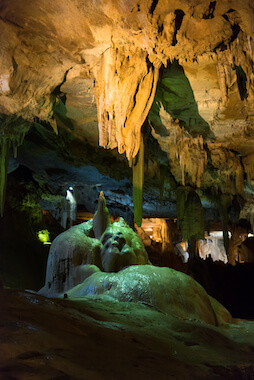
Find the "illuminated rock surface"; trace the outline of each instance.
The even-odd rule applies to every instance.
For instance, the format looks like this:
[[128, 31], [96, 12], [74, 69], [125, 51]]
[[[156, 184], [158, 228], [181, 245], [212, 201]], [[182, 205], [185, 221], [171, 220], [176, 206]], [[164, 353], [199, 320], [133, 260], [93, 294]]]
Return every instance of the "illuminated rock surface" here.
[[[115, 219], [121, 216], [133, 227], [134, 208], [140, 226], [142, 213], [145, 218], [168, 218], [174, 224], [177, 217], [176, 202], [178, 189], [183, 187], [191, 191], [194, 201], [182, 208], [182, 232], [185, 238], [202, 237], [210, 222], [223, 232], [230, 264], [203, 262], [187, 270], [226, 304], [237, 305], [233, 314], [254, 318], [252, 283], [253, 241], [244, 242], [236, 232], [233, 241], [228, 240], [228, 231], [243, 223], [246, 236], [254, 227], [254, 78], [253, 74], [254, 6], [252, 0], [208, 1], [181, 0], [135, 1], [97, 0], [85, 2], [81, 0], [33, 0], [2, 0], [0, 6], [0, 213], [4, 215], [0, 220], [0, 271], [4, 286], [39, 290], [43, 283], [44, 262], [49, 251], [36, 240], [38, 230], [49, 229], [52, 239], [59, 234], [51, 249], [57, 246], [62, 262], [57, 264], [50, 255], [51, 268], [56, 267], [56, 278], [48, 277], [46, 286], [52, 283], [51, 291], [64, 291], [90, 277], [102, 275], [98, 267], [107, 271], [118, 270], [129, 264], [145, 264], [147, 257], [137, 243], [127, 244], [132, 235], [124, 236], [125, 228], [122, 221], [107, 235], [101, 228], [97, 231], [101, 241], [94, 239], [92, 225], [74, 227], [75, 239], [69, 230], [61, 235], [62, 202], [70, 185], [74, 187], [78, 207], [94, 214], [99, 193], [103, 191], [111, 215]], [[87, 301], [86, 305], [96, 320], [91, 338], [85, 321], [77, 319], [77, 330], [73, 331], [73, 321], [61, 305], [62, 300], [45, 301], [32, 294], [30, 300], [9, 292], [3, 294], [3, 316], [11, 316], [15, 331], [4, 318], [4, 342], [3, 379], [36, 377], [40, 366], [42, 378], [68, 377], [73, 378], [158, 378], [167, 379], [171, 375], [177, 378], [236, 378], [253, 377], [250, 367], [253, 349], [252, 323], [242, 322], [223, 331], [194, 322], [184, 322], [142, 305], [128, 303], [128, 318], [122, 321], [122, 303]], [[163, 249], [181, 241], [178, 231], [170, 232], [173, 240], [164, 245]], [[119, 350], [121, 340], [125, 341], [131, 366]], [[38, 322], [37, 331], [28, 329], [34, 324], [28, 321], [33, 312]], [[83, 347], [86, 342], [89, 365], [84, 367]], [[54, 329], [57, 337], [48, 343], [44, 342], [45, 332], [48, 338]], [[60, 322], [53, 329], [47, 311]], [[117, 315], [109, 315], [112, 305], [121, 309]], [[133, 203], [132, 184], [139, 186], [135, 193], [136, 207]], [[100, 342], [94, 344], [94, 335], [98, 337], [98, 331], [103, 332]], [[142, 156], [142, 166], [134, 167], [138, 155]], [[98, 316], [91, 308], [100, 310], [102, 303], [106, 309]], [[70, 310], [72, 318], [79, 318], [79, 312]], [[123, 331], [108, 329], [113, 322], [115, 329], [125, 326]], [[19, 328], [18, 313], [23, 324], [24, 330]], [[103, 349], [105, 341], [114, 351]], [[50, 305], [56, 307], [52, 313], [46, 308]], [[129, 317], [133, 312], [137, 326]], [[125, 363], [127, 369], [123, 377], [122, 370]], [[69, 266], [73, 256], [76, 264]], [[36, 309], [37, 297], [40, 310]], [[59, 314], [61, 306], [63, 322]], [[111, 321], [105, 330], [106, 321]]]
[[[140, 302], [155, 308], [162, 312], [185, 319], [193, 319], [214, 325], [218, 324], [215, 311], [213, 309], [209, 298], [207, 294], [201, 286], [189, 276], [169, 268], [161, 268], [153, 266], [142, 265], [140, 266], [132, 266], [117, 273], [108, 273], [98, 272], [90, 276], [81, 284], [70, 290], [67, 295], [71, 298], [78, 298], [89, 295], [99, 295], [111, 297], [119, 301], [130, 302]], [[231, 322], [231, 315], [220, 305], [221, 310], [224, 310], [224, 321], [221, 323]]]
[[[111, 224], [103, 193], [101, 192], [99, 199], [98, 208], [93, 220], [74, 226], [57, 236], [50, 248], [47, 265], [45, 285], [40, 291], [41, 294], [56, 294], [68, 291], [76, 285], [80, 283], [88, 276], [99, 268], [107, 272], [113, 272], [118, 271], [127, 266], [138, 264], [148, 264], [149, 260], [144, 245], [136, 234], [125, 222], [122, 218], [117, 222]], [[86, 264], [91, 264], [95, 266], [91, 269], [87, 269]]]

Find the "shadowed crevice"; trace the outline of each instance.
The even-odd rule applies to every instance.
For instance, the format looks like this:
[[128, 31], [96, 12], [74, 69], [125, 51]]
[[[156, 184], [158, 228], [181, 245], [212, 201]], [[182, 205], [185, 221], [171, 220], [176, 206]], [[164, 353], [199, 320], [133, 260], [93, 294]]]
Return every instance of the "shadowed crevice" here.
[[175, 21], [175, 30], [172, 43], [172, 46], [175, 46], [177, 42], [177, 38], [176, 38], [178, 30], [180, 29], [183, 19], [183, 18], [185, 14], [182, 10], [175, 10], [175, 16], [176, 14]]
[[149, 13], [153, 15], [154, 12], [158, 4], [159, 0], [153, 0], [151, 6], [149, 10]]
[[203, 19], [210, 19], [214, 18], [214, 13], [216, 5], [216, 1], [212, 1], [214, 2], [210, 2], [208, 10], [203, 14]]
[[237, 78], [237, 83], [241, 100], [243, 101], [243, 100], [247, 99], [248, 96], [246, 84], [247, 80], [247, 77], [244, 71], [240, 65], [235, 67]]

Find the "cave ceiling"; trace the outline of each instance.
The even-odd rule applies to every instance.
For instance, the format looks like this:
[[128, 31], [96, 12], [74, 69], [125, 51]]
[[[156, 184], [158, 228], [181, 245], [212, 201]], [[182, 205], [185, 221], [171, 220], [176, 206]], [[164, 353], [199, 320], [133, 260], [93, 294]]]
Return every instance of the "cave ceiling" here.
[[[54, 165], [67, 174], [67, 166], [73, 164], [75, 168], [89, 166], [82, 183], [89, 183], [88, 177], [95, 176], [94, 183], [103, 187], [104, 183], [98, 172], [122, 182], [122, 193], [132, 194], [128, 187], [128, 162], [137, 156], [143, 138], [147, 147], [146, 160], [144, 197], [148, 204], [160, 194], [155, 181], [153, 194], [148, 180], [158, 176], [158, 170], [162, 168], [170, 177], [169, 183], [189, 185], [202, 193], [225, 194], [231, 197], [240, 196], [253, 205], [254, 165], [254, 84], [253, 61], [254, 37], [254, 5], [252, 0], [207, 1], [179, 0], [130, 1], [102, 0], [85, 1], [79, 0], [32, 0], [2, 0], [0, 4], [0, 44], [1, 48], [0, 73], [0, 91], [1, 145], [13, 145], [14, 155], [18, 146], [17, 161], [31, 169], [38, 181], [50, 181], [50, 170]], [[61, 176], [51, 178], [52, 192], [60, 191], [54, 184]], [[63, 186], [67, 186], [67, 179], [62, 182]]]

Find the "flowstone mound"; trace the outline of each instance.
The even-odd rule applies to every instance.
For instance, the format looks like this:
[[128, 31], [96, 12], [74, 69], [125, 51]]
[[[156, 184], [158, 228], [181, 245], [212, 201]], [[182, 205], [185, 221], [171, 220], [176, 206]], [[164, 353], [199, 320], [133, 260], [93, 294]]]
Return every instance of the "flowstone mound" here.
[[188, 320], [198, 320], [213, 325], [217, 325], [232, 321], [230, 313], [220, 304], [209, 296], [201, 285], [189, 276], [170, 268], [162, 267], [157, 267], [150, 265], [142, 265], [138, 266], [132, 266], [115, 273], [107, 273], [99, 271], [88, 277], [83, 283], [76, 286], [68, 292], [68, 298], [74, 298], [95, 295], [99, 295], [106, 298], [111, 297], [119, 301], [126, 302], [140, 302], [151, 306], [164, 313]]
[[40, 291], [41, 294], [56, 294], [67, 291], [84, 280], [85, 278], [79, 267], [85, 264], [93, 264], [102, 269], [100, 254], [102, 247], [101, 242], [97, 239], [93, 238], [92, 220], [75, 226], [74, 226], [57, 236], [52, 243], [49, 253], [47, 264], [45, 286]]
[[[129, 265], [150, 264], [147, 253], [143, 244], [139, 238], [131, 228], [126, 224], [122, 218], [117, 222], [111, 224], [103, 193], [101, 192], [98, 205], [98, 210], [93, 220], [72, 227], [68, 230], [60, 234], [52, 243], [49, 253], [47, 265], [45, 286], [40, 291], [41, 294], [50, 295], [55, 295], [67, 291], [83, 281], [84, 279], [100, 269], [107, 272], [116, 272]], [[90, 267], [86, 267], [89, 263]]]
[[123, 218], [120, 218], [119, 222], [114, 223], [108, 227], [101, 237], [101, 241], [103, 245], [101, 253], [102, 266], [105, 272], [113, 272], [118, 271], [123, 268], [130, 265], [141, 264], [148, 264], [149, 262], [148, 257], [143, 244], [137, 235], [125, 222]]

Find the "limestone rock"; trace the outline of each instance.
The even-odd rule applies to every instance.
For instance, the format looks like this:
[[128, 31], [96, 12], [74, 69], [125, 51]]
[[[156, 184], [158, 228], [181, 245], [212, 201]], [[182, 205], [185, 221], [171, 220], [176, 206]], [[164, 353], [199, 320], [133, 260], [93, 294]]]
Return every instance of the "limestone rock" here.
[[92, 294], [112, 297], [119, 301], [130, 302], [139, 302], [147, 304], [165, 313], [189, 320], [193, 319], [214, 325], [232, 321], [232, 318], [225, 308], [216, 301], [211, 301], [204, 289], [194, 280], [189, 276], [169, 268], [141, 265], [143, 266], [132, 266], [114, 274], [110, 273], [97, 272], [89, 277], [81, 284], [72, 289], [68, 293], [68, 297], [81, 297]]
[[99, 200], [98, 209], [93, 220], [74, 226], [59, 235], [53, 242], [50, 248], [47, 265], [45, 286], [40, 291], [41, 294], [48, 294], [52, 295], [65, 292], [83, 281], [86, 277], [100, 269], [109, 272], [113, 271], [116, 272], [127, 266], [141, 264], [149, 264], [148, 255], [142, 242], [132, 229], [128, 226], [122, 218], [111, 225], [108, 211], [102, 191]]
[[114, 271], [118, 271], [123, 268], [130, 265], [143, 264], [148, 264], [149, 262], [147, 254], [144, 246], [140, 239], [137, 235], [125, 222], [121, 217], [119, 221], [114, 223], [108, 227], [102, 236], [101, 239], [103, 246], [101, 253], [102, 266], [105, 272], [109, 272]]
[[101, 261], [100, 254], [102, 247], [101, 242], [97, 239], [93, 238], [92, 221], [90, 221], [72, 227], [59, 235], [54, 240], [50, 248], [47, 265], [45, 285], [40, 291], [43, 294], [54, 294], [67, 291], [79, 283], [82, 278], [83, 266], [85, 264], [95, 265], [101, 268]]
[[93, 221], [93, 229], [94, 235], [96, 239], [100, 239], [102, 235], [105, 231], [110, 225], [110, 218], [108, 210], [106, 206], [106, 203], [105, 198], [103, 192], [100, 192], [100, 194], [98, 204], [98, 208], [94, 216]]

